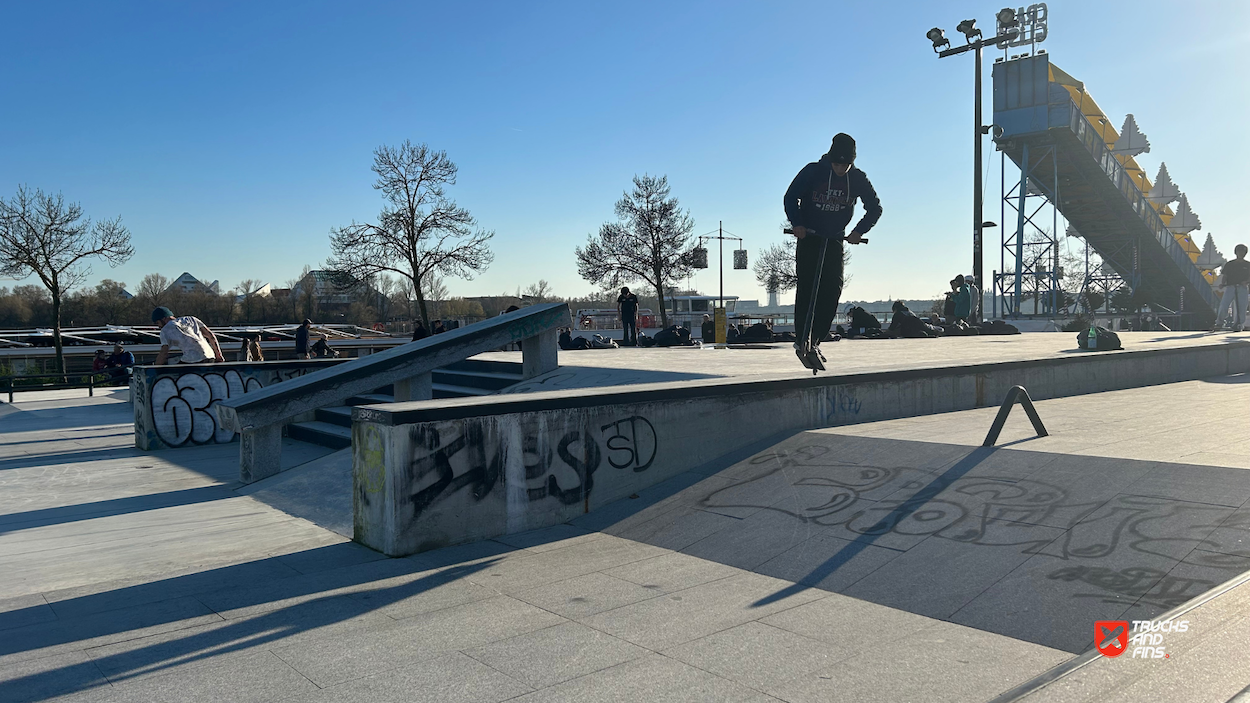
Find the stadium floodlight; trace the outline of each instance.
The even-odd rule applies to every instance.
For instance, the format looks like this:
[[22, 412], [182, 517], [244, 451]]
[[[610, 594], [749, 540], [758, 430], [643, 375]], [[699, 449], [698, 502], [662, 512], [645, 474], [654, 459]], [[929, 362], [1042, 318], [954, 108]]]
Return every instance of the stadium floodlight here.
[[931, 41], [935, 52], [940, 50], [944, 46], [949, 47], [950, 45], [949, 41], [945, 38], [944, 30], [934, 27], [927, 32], [926, 37]]
[[970, 44], [975, 37], [982, 37], [981, 30], [977, 29], [975, 19], [965, 19], [957, 25], [956, 30], [965, 35], [966, 41]]
[[1009, 7], [1005, 7], [996, 14], [996, 19], [999, 27], [1005, 29], [1017, 26], [1019, 23], [1015, 10]]

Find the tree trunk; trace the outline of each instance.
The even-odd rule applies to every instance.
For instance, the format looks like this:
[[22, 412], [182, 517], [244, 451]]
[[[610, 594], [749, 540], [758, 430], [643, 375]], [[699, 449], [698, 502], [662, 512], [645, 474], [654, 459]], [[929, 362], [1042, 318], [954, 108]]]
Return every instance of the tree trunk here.
[[52, 305], [53, 331], [55, 351], [55, 371], [58, 373], [65, 373], [63, 349], [63, 343], [61, 333], [61, 297], [58, 291], [52, 291]]
[[661, 321], [661, 329], [667, 329], [669, 325], [667, 315], [662, 282], [662, 278], [657, 277], [657, 281], [659, 281], [656, 286], [657, 294], [657, 298], [659, 305], [659, 310]]
[[423, 324], [427, 330], [432, 333], [432, 328], [430, 322], [426, 303], [419, 279], [413, 277], [413, 288], [417, 298], [418, 308]]

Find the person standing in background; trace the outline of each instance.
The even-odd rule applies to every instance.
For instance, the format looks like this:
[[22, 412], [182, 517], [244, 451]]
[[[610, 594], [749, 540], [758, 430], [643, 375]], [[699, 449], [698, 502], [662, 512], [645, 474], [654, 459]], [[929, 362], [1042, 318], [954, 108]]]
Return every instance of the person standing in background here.
[[1223, 291], [1219, 306], [1219, 313], [1215, 324], [1211, 331], [1215, 332], [1222, 327], [1226, 320], [1232, 323], [1232, 332], [1242, 332], [1245, 326], [1246, 310], [1250, 293], [1250, 262], [1245, 259], [1249, 249], [1243, 244], [1237, 244], [1234, 250], [1236, 257], [1222, 266], [1220, 287]]
[[620, 295], [617, 300], [617, 307], [622, 326], [623, 337], [621, 346], [637, 346], [637, 313], [639, 302], [637, 296], [631, 292], [628, 287], [622, 287]]
[[309, 359], [309, 334], [312, 323], [310, 319], [305, 319], [295, 333], [295, 354], [297, 359]]

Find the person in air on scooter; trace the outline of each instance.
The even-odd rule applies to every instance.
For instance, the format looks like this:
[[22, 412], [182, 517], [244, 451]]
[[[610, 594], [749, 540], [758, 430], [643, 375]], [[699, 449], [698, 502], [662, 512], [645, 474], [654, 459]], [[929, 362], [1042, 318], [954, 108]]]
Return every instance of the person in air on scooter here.
[[[839, 133], [833, 139], [830, 150], [817, 161], [807, 164], [796, 176], [785, 194], [784, 208], [797, 241], [797, 279], [795, 307], [797, 342], [795, 348], [802, 361], [804, 335], [809, 332], [815, 346], [828, 335], [838, 308], [843, 284], [843, 235], [852, 218], [854, 202], [860, 199], [865, 213], [844, 241], [854, 244], [864, 242], [864, 236], [878, 221], [882, 213], [882, 207], [873, 186], [863, 171], [853, 166], [856, 156], [856, 143], [850, 135]], [[820, 280], [815, 280], [821, 248], [821, 237], [828, 237]], [[817, 296], [812, 320], [806, 319], [813, 293]], [[815, 353], [824, 361], [818, 345]], [[819, 235], [811, 237], [809, 230]]]

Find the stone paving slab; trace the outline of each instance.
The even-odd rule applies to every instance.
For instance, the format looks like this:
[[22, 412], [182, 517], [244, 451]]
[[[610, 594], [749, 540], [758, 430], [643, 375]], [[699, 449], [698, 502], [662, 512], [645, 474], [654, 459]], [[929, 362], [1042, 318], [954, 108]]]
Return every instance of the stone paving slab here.
[[[565, 526], [390, 560], [229, 487], [216, 454], [164, 453], [73, 464], [47, 462], [49, 481], [72, 487], [72, 471], [109, 479], [99, 501], [138, 500], [88, 508], [81, 489], [36, 503], [0, 500], [0, 556], [19, 569], [0, 571], [0, 642], [0, 700], [376, 700], [672, 701], [987, 700], [1071, 658], [1078, 628], [1055, 635], [1062, 648], [1043, 646], [1022, 632], [1004, 636], [1004, 613], [1032, 600], [1082, 622], [1105, 605], [1145, 617], [1246, 567], [1243, 484], [1235, 467], [1174, 459], [1212, 452], [1204, 429], [1249, 390], [1247, 383], [1211, 383], [1102, 394], [1089, 407], [1038, 405], [1064, 430], [1035, 444], [1014, 417], [997, 451], [978, 451], [983, 411], [797, 435], [721, 468], [686, 474]], [[0, 458], [73, 456], [84, 450], [122, 451], [127, 440], [78, 400], [61, 410], [48, 400], [43, 411], [10, 412], [0, 423], [28, 413], [20, 445], [0, 450]], [[137, 462], [157, 457], [163, 487], [224, 487], [220, 496], [152, 507]], [[1129, 460], [1114, 453], [1133, 420], [1125, 404], [1146, 407], [1153, 422], [1170, 418], [1169, 431], [1137, 439]], [[1203, 617], [1211, 634], [1240, 639], [1244, 605], [1231, 600]], [[73, 546], [82, 534], [80, 574], [55, 557], [39, 570], [46, 545]], [[38, 494], [37, 466], [20, 459], [0, 477], [23, 476], [25, 501]], [[1192, 650], [1237, 672], [1239, 659], [1193, 643]], [[988, 615], [981, 629], [958, 624], [978, 606]], [[139, 565], [125, 574], [109, 558]], [[1164, 685], [1181, 691], [1183, 676]]]

